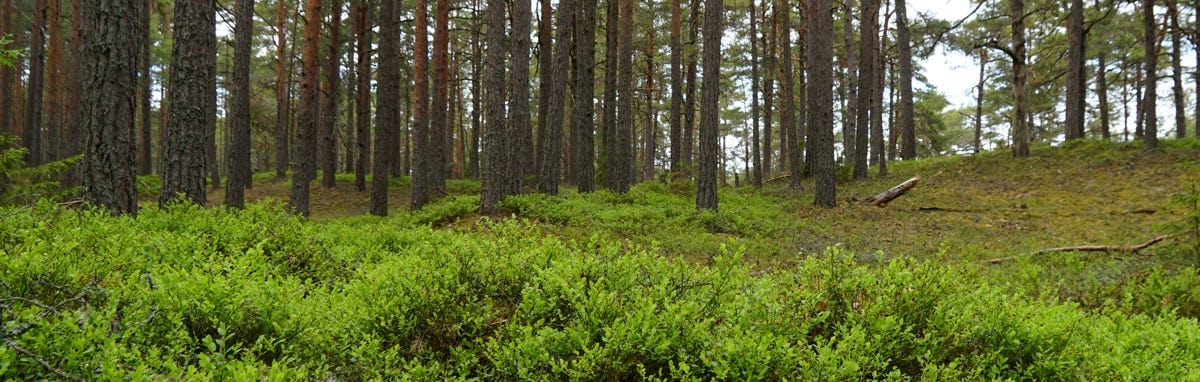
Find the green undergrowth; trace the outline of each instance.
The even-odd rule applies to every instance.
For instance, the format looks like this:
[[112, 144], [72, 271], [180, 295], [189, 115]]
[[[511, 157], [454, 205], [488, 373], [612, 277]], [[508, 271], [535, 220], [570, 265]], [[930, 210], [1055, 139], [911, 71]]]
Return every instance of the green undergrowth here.
[[[167, 210], [144, 208], [136, 219], [63, 209], [48, 203], [22, 209], [0, 209], [0, 278], [4, 344], [0, 344], [0, 379], [173, 380], [439, 380], [459, 378], [490, 380], [772, 379], [843, 380], [885, 379], [1200, 380], [1200, 323], [1177, 309], [1140, 308], [1133, 302], [1114, 302], [1105, 309], [1084, 309], [1080, 303], [980, 276], [988, 269], [900, 256], [862, 264], [853, 253], [834, 248], [798, 257], [765, 273], [745, 263], [749, 250], [730, 241], [705, 264], [663, 255], [661, 247], [632, 239], [646, 233], [618, 226], [629, 217], [628, 203], [675, 204], [647, 185], [622, 196], [599, 193], [588, 204], [571, 197], [555, 203], [536, 197], [513, 198], [504, 206], [527, 217], [498, 221], [465, 215], [454, 222], [437, 222], [476, 200], [461, 198], [436, 204], [442, 213], [314, 222], [288, 215], [278, 203], [259, 203], [237, 212], [180, 205]], [[752, 217], [645, 211], [677, 224], [747, 236], [773, 234], [772, 228], [755, 225], [774, 216]], [[1147, 274], [1144, 283], [1120, 286], [1121, 295], [1135, 295], [1150, 290], [1198, 291], [1194, 268], [1186, 277]], [[608, 226], [604, 234], [562, 236], [558, 231], [586, 224]], [[1040, 278], [1032, 263], [1017, 260], [1010, 270]], [[575, 211], [601, 201], [609, 205], [606, 213]], [[679, 236], [700, 232], [681, 228]]]

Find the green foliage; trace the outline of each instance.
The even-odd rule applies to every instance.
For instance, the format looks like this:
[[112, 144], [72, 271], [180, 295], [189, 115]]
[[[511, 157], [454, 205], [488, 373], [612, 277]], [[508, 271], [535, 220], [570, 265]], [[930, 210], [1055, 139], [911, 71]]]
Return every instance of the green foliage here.
[[27, 166], [24, 160], [27, 149], [14, 146], [17, 139], [13, 136], [0, 134], [0, 206], [23, 205], [33, 204], [40, 199], [62, 200], [81, 191], [78, 187], [66, 188], [61, 186], [60, 181], [63, 175], [68, 172], [81, 157], [76, 156], [34, 167]]
[[[556, 239], [540, 224], [518, 219], [480, 223], [471, 230], [431, 230], [427, 221], [456, 215], [479, 200], [461, 196], [433, 204], [428, 218], [361, 218], [315, 223], [288, 214], [280, 204], [254, 204], [242, 211], [181, 206], [167, 210], [148, 207], [135, 219], [98, 212], [63, 210], [47, 202], [28, 209], [0, 209], [0, 298], [7, 344], [0, 348], [0, 379], [196, 379], [241, 380], [550, 379], [623, 380], [634, 379], [733, 380], [792, 379], [1119, 379], [1186, 380], [1200, 377], [1200, 324], [1168, 312], [1146, 315], [1111, 309], [1090, 310], [981, 280], [969, 270], [936, 262], [900, 258], [873, 265], [859, 264], [853, 254], [833, 248], [762, 275], [743, 263], [745, 250], [721, 245], [710, 266], [658, 256], [659, 248], [627, 243], [600, 233], [569, 240]], [[512, 197], [505, 206], [525, 215], [602, 203], [615, 209], [641, 199], [677, 204], [649, 184], [626, 195], [599, 193], [582, 198]], [[1156, 281], [1121, 289], [1126, 294], [1168, 290], [1176, 296], [1198, 289], [1194, 267], [1183, 277], [1150, 277]], [[748, 233], [761, 232], [752, 216], [695, 213], [676, 219]], [[610, 218], [590, 217], [602, 226]], [[736, 192], [722, 197], [747, 198]]]
[[14, 49], [8, 49], [8, 46], [13, 43], [12, 35], [0, 35], [0, 67], [11, 67], [15, 65], [16, 61], [20, 54], [20, 50]]

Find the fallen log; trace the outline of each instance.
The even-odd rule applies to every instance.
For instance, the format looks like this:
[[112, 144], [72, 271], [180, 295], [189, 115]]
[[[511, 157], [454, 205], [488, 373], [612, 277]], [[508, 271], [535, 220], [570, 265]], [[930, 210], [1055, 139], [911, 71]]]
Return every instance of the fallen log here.
[[920, 176], [916, 176], [873, 197], [864, 200], [864, 203], [871, 204], [869, 205], [880, 207], [906, 193], [916, 186], [921, 179]]
[[[1122, 246], [1090, 245], [1081, 246], [1061, 247], [1042, 249], [1028, 254], [1029, 256], [1053, 252], [1122, 252], [1137, 253], [1168, 238], [1171, 235], [1161, 235], [1141, 244], [1136, 245]], [[1016, 259], [1022, 255], [982, 260], [983, 263], [992, 264], [996, 264]]]

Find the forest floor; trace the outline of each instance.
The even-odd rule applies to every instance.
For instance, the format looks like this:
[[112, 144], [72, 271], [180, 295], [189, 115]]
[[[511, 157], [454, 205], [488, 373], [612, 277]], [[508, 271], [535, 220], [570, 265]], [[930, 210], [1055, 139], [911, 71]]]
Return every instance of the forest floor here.
[[[1200, 175], [1193, 164], [1200, 160], [1200, 142], [1194, 140], [1168, 141], [1162, 149], [1148, 152], [1139, 143], [1119, 144], [1083, 141], [1060, 147], [1036, 147], [1028, 159], [1014, 159], [1006, 151], [889, 163], [889, 174], [881, 177], [874, 167], [869, 180], [849, 181], [844, 170], [838, 184], [839, 206], [831, 210], [812, 207], [812, 180], [805, 180], [799, 189], [789, 187], [787, 178], [772, 180], [758, 193], [746, 185], [724, 191], [722, 196], [737, 195], [733, 201], [722, 200], [721, 211], [730, 220], [741, 221], [747, 215], [749, 228], [710, 227], [697, 234], [703, 238], [674, 236], [672, 232], [656, 232], [655, 217], [640, 212], [597, 218], [617, 227], [624, 217], [627, 226], [608, 231], [633, 241], [657, 245], [662, 252], [701, 259], [714, 257], [721, 242], [741, 243], [749, 247], [747, 260], [766, 263], [793, 258], [796, 253], [817, 253], [833, 245], [859, 253], [861, 258], [915, 256], [970, 261], [1023, 254], [1050, 247], [1085, 245], [1133, 245], [1166, 233], [1165, 225], [1182, 220], [1188, 209], [1172, 204], [1172, 196], [1189, 191]], [[334, 189], [312, 184], [312, 218], [319, 221], [366, 215], [370, 192], [355, 192], [352, 174], [339, 174]], [[565, 199], [600, 205], [579, 207], [583, 214], [603, 214], [607, 203], [636, 208], [640, 201], [650, 202], [644, 207], [687, 207], [694, 196], [682, 187], [665, 187], [668, 200], [614, 200], [612, 195], [596, 197], [581, 196], [565, 185]], [[248, 203], [269, 199], [287, 201], [291, 182], [261, 173], [247, 192]], [[917, 188], [883, 207], [870, 207], [859, 202], [915, 175], [922, 178]], [[395, 179], [388, 195], [392, 214], [408, 214], [408, 178]], [[590, 227], [576, 218], [575, 224], [559, 224], [534, 214], [531, 219], [548, 222], [548, 228], [566, 236], [586, 236], [590, 230], [604, 231], [605, 223]], [[468, 196], [478, 192], [478, 183], [452, 180], [448, 187], [451, 195]], [[478, 217], [469, 213], [444, 218], [441, 225], [454, 227]], [[223, 198], [223, 188], [211, 189], [208, 199], [219, 203]], [[778, 216], [762, 209], [784, 212]]]

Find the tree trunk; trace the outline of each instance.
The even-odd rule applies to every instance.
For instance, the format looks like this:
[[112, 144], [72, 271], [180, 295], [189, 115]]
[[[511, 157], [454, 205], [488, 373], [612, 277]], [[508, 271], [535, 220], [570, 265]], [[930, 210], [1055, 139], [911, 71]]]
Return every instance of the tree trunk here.
[[1108, 101], [1107, 67], [1106, 56], [1106, 52], [1100, 51], [1097, 58], [1097, 92], [1099, 103], [1099, 120], [1101, 137], [1105, 140], [1110, 140], [1111, 135], [1110, 128], [1110, 107]]
[[[525, 187], [525, 175], [537, 173], [532, 156], [526, 154], [532, 151], [532, 116], [530, 108], [530, 77], [532, 13], [532, 3], [528, 0], [514, 0], [512, 15], [513, 22], [510, 46], [511, 67], [508, 92], [509, 106], [509, 143], [507, 149], [509, 153], [509, 174], [507, 178], [507, 194], [522, 194]], [[504, 25], [500, 25], [501, 31]]]
[[[480, 138], [483, 120], [481, 107], [482, 101], [482, 81], [471, 81], [471, 123], [468, 172], [471, 179], [481, 180], [480, 167], [480, 158], [481, 154], [479, 148]], [[472, 54], [471, 65], [471, 78], [482, 78], [483, 41], [482, 22], [479, 0], [472, 0], [472, 13], [481, 20], [473, 23], [471, 39]], [[521, 157], [522, 163], [532, 166], [533, 161], [528, 154]], [[527, 167], [522, 166], [525, 170], [525, 174], [521, 174], [523, 179], [531, 170]], [[540, 94], [539, 94], [539, 108], [543, 107]], [[533, 145], [531, 135], [529, 145]], [[543, 68], [539, 64], [539, 73]], [[541, 122], [539, 117], [539, 126]]]
[[685, 178], [690, 177], [694, 160], [694, 153], [696, 121], [696, 90], [698, 55], [698, 45], [700, 24], [700, 0], [693, 0], [689, 21], [690, 25], [689, 40], [693, 48], [687, 58], [688, 62], [687, 66], [683, 111], [684, 118], [681, 154]]
[[705, 0], [705, 8], [703, 54], [704, 73], [701, 100], [700, 143], [699, 171], [697, 178], [697, 208], [718, 211], [717, 187], [717, 171], [719, 156], [718, 130], [719, 114], [718, 106], [721, 56], [721, 40], [724, 11], [722, 0]]
[[772, 174], [774, 153], [773, 144], [774, 89], [776, 69], [776, 39], [774, 31], [774, 13], [770, 19], [767, 16], [767, 7], [768, 1], [764, 1], [762, 14], [764, 27], [762, 33], [765, 49], [764, 59], [763, 108], [764, 114], [762, 134], [763, 173], [768, 176]]
[[539, 174], [540, 167], [543, 162], [542, 155], [548, 123], [548, 111], [551, 102], [550, 98], [554, 81], [552, 31], [552, 9], [549, 0], [541, 0], [540, 6], [541, 12], [541, 20], [539, 21], [538, 50], [539, 92], [537, 127], [533, 150], [534, 161], [527, 170], [527, 176], [531, 171], [534, 176]]
[[[1200, 137], [1200, 54], [1196, 54], [1196, 72], [1194, 76], [1197, 100], [1195, 107], [1195, 118], [1194, 137]], [[1194, 25], [1200, 26], [1200, 0], [1196, 0], [1193, 4], [1196, 20]], [[1196, 38], [1193, 42], [1194, 50], [1200, 52], [1200, 29], [1194, 33], [1196, 33]]]
[[809, 30], [807, 38], [808, 46], [810, 76], [812, 80], [808, 100], [808, 109], [810, 117], [809, 129], [814, 132], [815, 139], [809, 142], [813, 152], [811, 170], [815, 180], [814, 206], [831, 208], [836, 206], [836, 169], [834, 161], [833, 112], [833, 33], [832, 0], [815, 0], [810, 2], [806, 25]]
[[671, 98], [669, 119], [670, 127], [670, 171], [677, 174], [681, 172], [682, 122], [682, 109], [684, 85], [682, 74], [682, 45], [681, 32], [682, 20], [680, 0], [671, 0], [670, 58], [671, 72]]
[[901, 147], [900, 154], [901, 158], [907, 160], [916, 158], [916, 145], [912, 80], [913, 73], [912, 62], [912, 56], [909, 25], [906, 7], [906, 0], [896, 0], [897, 24], [897, 38], [899, 67], [898, 71], [899, 79], [899, 124], [901, 139]]
[[1154, 14], [1154, 0], [1144, 0], [1142, 10], [1144, 33], [1143, 37], [1145, 68], [1143, 77], [1144, 85], [1144, 101], [1142, 105], [1143, 121], [1145, 125], [1143, 133], [1146, 149], [1158, 148], [1156, 103], [1157, 97], [1156, 87], [1157, 83], [1157, 53], [1158, 49], [1156, 37], [1156, 28]]
[[[791, 9], [789, 0], [777, 0], [776, 7], [779, 34], [780, 58], [779, 72], [781, 76], [780, 89], [780, 129], [783, 140], [781, 148], [781, 155], [786, 157], [791, 177], [797, 179], [801, 176], [796, 133], [795, 92], [792, 62], [793, 62], [790, 27], [791, 23], [790, 19]], [[794, 188], [797, 183], [792, 183]]]
[[[575, 33], [574, 89], [575, 93], [572, 109], [572, 158], [576, 185], [580, 193], [595, 191], [593, 122], [594, 114], [594, 69], [593, 71], [596, 25], [596, 11], [597, 5], [595, 0], [578, 0], [576, 7], [576, 19], [578, 23]], [[529, 33], [513, 30], [514, 36]]]
[[624, 193], [629, 190], [633, 175], [631, 171], [633, 167], [633, 116], [632, 33], [633, 26], [632, 19], [632, 10], [633, 0], [619, 0], [620, 7], [617, 50], [617, 86], [616, 123], [612, 140], [614, 151], [609, 153], [610, 170], [607, 175], [610, 189], [618, 193]]
[[28, 149], [25, 162], [30, 166], [36, 166], [42, 164], [44, 159], [42, 136], [43, 98], [45, 71], [44, 65], [45, 57], [45, 41], [43, 32], [46, 22], [46, 0], [33, 0], [33, 19], [32, 27], [30, 34], [29, 73], [26, 88], [24, 127], [22, 137], [22, 145]]
[[604, 182], [604, 187], [611, 189], [612, 181], [611, 175], [613, 171], [612, 166], [616, 163], [614, 158], [616, 150], [614, 144], [617, 119], [617, 81], [618, 73], [617, 69], [618, 39], [618, 28], [620, 9], [618, 0], [608, 0], [606, 4], [605, 39], [605, 59], [604, 88], [601, 122], [601, 138], [600, 163], [603, 167], [602, 177]]
[[[140, 72], [139, 85], [141, 92], [137, 98], [140, 105], [140, 136], [138, 150], [138, 175], [148, 175], [153, 173], [152, 143], [151, 88], [152, 84], [151, 71], [151, 49], [152, 43], [150, 35], [150, 11], [153, 7], [153, 0], [146, 0], [145, 10], [141, 15], [140, 26], [145, 29], [141, 32], [141, 41], [139, 55]], [[75, 155], [77, 150], [70, 150], [78, 147], [72, 143], [78, 140], [77, 135], [68, 133], [64, 143], [67, 148], [67, 155]], [[69, 117], [65, 128], [69, 131], [76, 129], [76, 123]], [[73, 105], [73, 101], [68, 100], [68, 113], [73, 113], [77, 108]], [[78, 86], [75, 81], [67, 80], [74, 86]]]
[[755, 4], [757, 0], [749, 0], [749, 34], [751, 50], [750, 56], [751, 76], [751, 106], [750, 110], [751, 120], [751, 141], [752, 183], [757, 188], [762, 188], [762, 173], [761, 150], [759, 132], [759, 81], [758, 58], [759, 54], [757, 28], [757, 16]]
[[561, 178], [562, 137], [563, 114], [565, 109], [567, 72], [569, 66], [572, 47], [571, 38], [573, 34], [574, 22], [574, 0], [560, 0], [556, 22], [554, 52], [552, 67], [554, 81], [550, 87], [550, 98], [546, 115], [547, 121], [545, 136], [542, 146], [538, 188], [539, 192], [550, 195], [557, 195], [559, 182]]
[[[66, 92], [64, 88], [63, 75], [63, 62], [64, 58], [61, 15], [60, 9], [61, 1], [53, 0], [49, 2], [47, 28], [49, 32], [46, 74], [46, 111], [45, 142], [46, 151], [44, 156], [47, 161], [55, 161], [63, 158], [62, 145], [62, 139], [63, 117], [65, 113], [63, 98]], [[140, 41], [144, 38], [139, 38], [139, 47], [141, 46]]]
[[[86, 101], [83, 89], [85, 89], [86, 51], [83, 42], [84, 29], [87, 22], [83, 10], [82, 0], [71, 0], [72, 28], [69, 40], [68, 65], [65, 82], [68, 89], [77, 89], [81, 91], [68, 91], [66, 96], [63, 150], [66, 156], [74, 156], [82, 153], [81, 145], [85, 137], [84, 124], [84, 105]], [[66, 187], [78, 186], [82, 182], [81, 165], [76, 165], [64, 174], [62, 185]], [[142, 63], [146, 79], [143, 84], [146, 98], [143, 113], [144, 126], [149, 126], [149, 84], [148, 64]], [[148, 49], [149, 39], [148, 30], [139, 35], [143, 48]], [[1, 134], [7, 129], [8, 121], [3, 117], [4, 111], [0, 110], [0, 130]], [[8, 88], [0, 84], [0, 98], [7, 100]], [[148, 23], [150, 8], [146, 7], [142, 16], [143, 26]], [[149, 137], [144, 138], [145, 151], [150, 151]], [[141, 54], [143, 58], [148, 58], [144, 50]], [[0, 101], [1, 104], [12, 101]]]
[[304, 216], [309, 216], [309, 206], [310, 184], [315, 175], [317, 142], [317, 122], [319, 102], [318, 89], [318, 49], [321, 18], [321, 0], [308, 0], [305, 7], [304, 40], [302, 55], [301, 97], [297, 119], [297, 169], [293, 173], [291, 196], [289, 202], [289, 209]]
[[208, 42], [215, 34], [215, 13], [212, 2], [181, 2], [176, 4], [174, 18], [174, 42], [171, 61], [169, 108], [170, 116], [166, 125], [165, 156], [165, 168], [159, 202], [164, 208], [178, 196], [182, 196], [188, 201], [202, 206], [206, 204], [205, 183], [205, 172], [207, 165], [206, 145], [207, 141], [210, 100], [215, 99], [215, 82], [210, 81], [215, 72], [215, 56]]
[[856, 131], [855, 135], [854, 168], [853, 175], [854, 179], [867, 179], [868, 159], [869, 152], [868, 141], [872, 113], [878, 113], [874, 108], [874, 88], [876, 76], [875, 72], [877, 60], [876, 55], [878, 48], [876, 23], [879, 5], [878, 0], [863, 0], [860, 16], [860, 54], [857, 102]]
[[1178, 0], [1167, 0], [1170, 26], [1170, 33], [1172, 40], [1172, 50], [1171, 55], [1173, 87], [1173, 98], [1175, 109], [1175, 126], [1176, 138], [1185, 138], [1187, 133], [1185, 99], [1182, 76], [1183, 71], [1181, 62], [1183, 45], [1183, 38], [1179, 23], [1179, 19]]
[[432, 83], [433, 89], [428, 136], [429, 158], [430, 165], [427, 169], [430, 175], [429, 191], [434, 193], [435, 197], [445, 195], [445, 182], [448, 176], [450, 150], [449, 149], [448, 135], [451, 131], [448, 117], [449, 105], [449, 0], [437, 0], [435, 12], [435, 32], [433, 40], [433, 65], [434, 75]]
[[413, 58], [413, 108], [412, 112], [413, 120], [410, 142], [412, 149], [413, 168], [411, 182], [410, 210], [418, 210], [429, 202], [432, 182], [436, 177], [433, 173], [434, 162], [432, 158], [433, 152], [429, 145], [431, 125], [426, 113], [429, 104], [427, 100], [428, 87], [426, 69], [428, 57], [427, 16], [427, 6], [425, 0], [415, 0], [414, 4], [415, 8]]
[[339, 89], [340, 75], [340, 34], [342, 2], [338, 0], [333, 0], [330, 4], [329, 44], [325, 70], [326, 80], [323, 84], [323, 109], [320, 115], [320, 151], [319, 155], [322, 174], [321, 185], [325, 187], [334, 187], [336, 179], [337, 149], [336, 145], [338, 112]]
[[135, 140], [134, 133], [136, 106], [136, 71], [129, 69], [137, 67], [139, 31], [136, 24], [140, 12], [145, 12], [143, 0], [113, 0], [109, 1], [82, 1], [78, 8], [81, 22], [76, 28], [86, 31], [82, 46], [88, 47], [83, 56], [86, 102], [83, 103], [84, 143], [83, 175], [84, 199], [92, 205], [104, 208], [114, 214], [136, 215], [137, 210]]
[[235, 46], [229, 114], [227, 118], [231, 140], [228, 159], [228, 181], [225, 192], [225, 205], [235, 208], [245, 208], [244, 190], [248, 185], [251, 177], [250, 158], [250, 85], [249, 81], [252, 38], [253, 34], [253, 22], [254, 0], [236, 0], [235, 5]]
[[[357, 79], [355, 104], [357, 155], [355, 169], [355, 187], [358, 192], [366, 191], [366, 175], [369, 164], [369, 157], [371, 150], [371, 119], [371, 91], [370, 87], [371, 79], [371, 37], [373, 4], [368, 0], [359, 0], [355, 5], [355, 14], [357, 42]], [[388, 102], [394, 106], [397, 102]]]
[[285, 25], [286, 19], [285, 0], [276, 0], [277, 6], [276, 45], [277, 43], [276, 60], [275, 93], [276, 97], [275, 152], [275, 167], [277, 179], [283, 179], [286, 175], [289, 163], [289, 136], [290, 96], [289, 92], [290, 86], [290, 79], [285, 70], [287, 40], [286, 42]]
[[843, 2], [844, 9], [843, 22], [843, 37], [846, 59], [844, 67], [846, 78], [846, 109], [843, 113], [843, 122], [842, 126], [844, 158], [846, 164], [856, 164], [856, 147], [857, 143], [856, 134], [856, 119], [859, 112], [857, 107], [858, 99], [858, 73], [859, 67], [856, 54], [853, 31], [853, 8], [851, 2]]
[[1083, 0], [1070, 0], [1070, 8], [1067, 20], [1068, 45], [1067, 49], [1068, 57], [1066, 79], [1066, 92], [1065, 139], [1070, 140], [1084, 138], [1084, 121], [1086, 89], [1086, 83], [1084, 57]]
[[886, 32], [887, 18], [885, 15], [885, 21], [879, 32], [882, 36], [876, 49], [874, 66], [875, 82], [872, 87], [874, 93], [872, 97], [871, 130], [870, 134], [871, 148], [871, 164], [877, 166], [880, 176], [887, 176], [887, 160], [885, 150], [885, 137], [882, 118], [884, 113], [883, 102], [884, 90], [885, 64], [887, 60], [887, 37]]
[[[399, 102], [395, 102], [400, 96], [400, 62], [397, 50], [400, 38], [397, 1], [381, 1], [377, 17], [379, 28], [379, 64], [377, 76], [377, 105], [375, 129], [373, 134], [374, 148], [372, 152], [372, 178], [369, 210], [371, 215], [384, 216], [388, 215], [388, 194], [389, 178], [393, 165], [393, 153], [402, 150], [393, 143], [400, 130]], [[360, 56], [360, 65], [364, 62]], [[360, 123], [364, 117], [360, 114]]]
[[975, 126], [974, 153], [980, 153], [982, 149], [982, 128], [984, 92], [985, 90], [986, 69], [988, 60], [988, 54], [986, 49], [980, 48], [980, 62], [979, 79], [977, 88], [976, 101]]
[[1024, 22], [1025, 13], [1024, 8], [1024, 0], [1010, 0], [1010, 13], [1012, 37], [1013, 83], [1013, 114], [1012, 118], [1013, 156], [1020, 158], [1029, 157], [1030, 134], [1027, 120], [1026, 81], [1027, 77], [1025, 60], [1026, 40]]
[[644, 82], [646, 122], [643, 129], [642, 146], [642, 180], [653, 180], [655, 176], [655, 157], [657, 149], [656, 142], [658, 129], [654, 95], [655, 95], [654, 77], [657, 70], [655, 63], [655, 48], [654, 44], [655, 38], [652, 26], [647, 32], [646, 39], [647, 43], [645, 47], [646, 69]]
[[[504, 91], [505, 93], [504, 41], [505, 3], [492, 1], [488, 3], [485, 18], [487, 29], [485, 36], [486, 40], [486, 54], [483, 67], [484, 77], [480, 80], [487, 81], [484, 85], [483, 103], [485, 118], [483, 152], [486, 157], [482, 164], [481, 214], [488, 215], [495, 214], [495, 205], [506, 199], [508, 178], [514, 171], [510, 166], [514, 161], [510, 159], [523, 153], [513, 152], [507, 144], [510, 136], [505, 118]], [[513, 38], [520, 38], [515, 29]], [[530, 8], [525, 4], [526, 13]]]
[[[8, 66], [0, 65], [0, 134], [12, 134], [15, 125], [13, 121], [13, 103], [15, 68]], [[13, 4], [16, 0], [0, 0], [3, 4], [3, 8], [0, 12], [0, 36], [5, 36], [13, 34], [12, 19], [15, 13]], [[79, 15], [77, 12], [74, 19], [79, 20]], [[74, 29], [79, 30], [78, 25]]]

